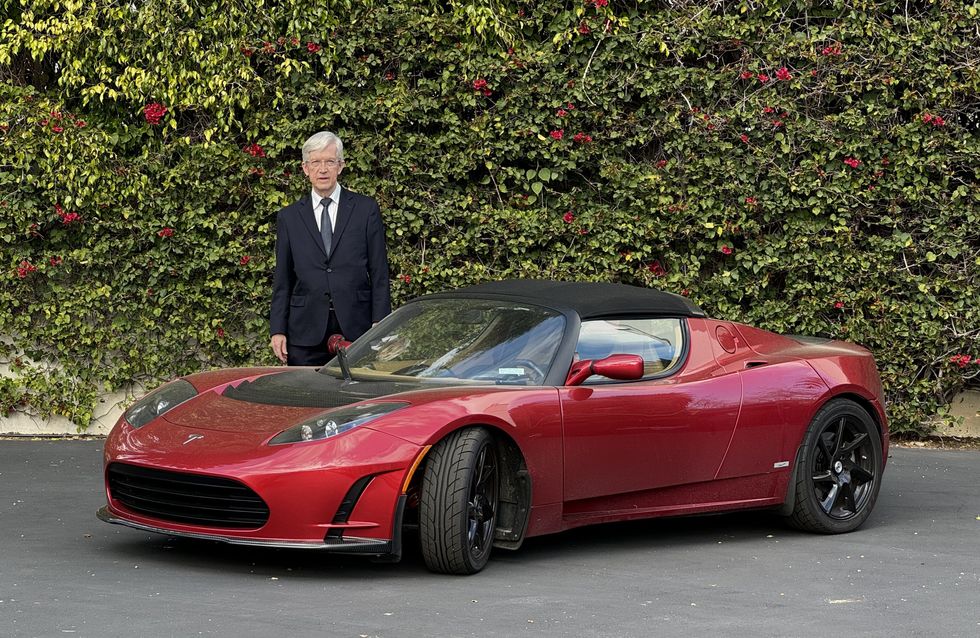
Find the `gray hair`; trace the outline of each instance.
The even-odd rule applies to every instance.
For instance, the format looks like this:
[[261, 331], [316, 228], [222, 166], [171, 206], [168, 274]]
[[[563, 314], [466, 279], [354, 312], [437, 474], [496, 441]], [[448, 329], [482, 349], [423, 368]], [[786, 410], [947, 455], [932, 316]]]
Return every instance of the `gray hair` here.
[[302, 154], [303, 162], [307, 162], [311, 153], [322, 150], [334, 144], [337, 150], [337, 159], [343, 161], [344, 157], [343, 150], [343, 142], [337, 135], [329, 131], [322, 131], [313, 135], [307, 139], [302, 148]]

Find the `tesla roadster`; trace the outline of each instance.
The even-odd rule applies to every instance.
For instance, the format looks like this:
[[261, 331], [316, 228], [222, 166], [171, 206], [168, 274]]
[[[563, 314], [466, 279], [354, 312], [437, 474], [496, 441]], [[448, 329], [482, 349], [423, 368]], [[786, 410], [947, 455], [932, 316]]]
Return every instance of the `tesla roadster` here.
[[398, 309], [352, 344], [333, 339], [337, 354], [325, 367], [226, 369], [190, 375], [165, 384], [133, 404], [118, 421], [105, 443], [104, 474], [108, 503], [97, 514], [104, 521], [165, 534], [251, 545], [318, 549], [398, 560], [406, 528], [415, 529], [427, 567], [440, 573], [471, 574], [484, 568], [493, 548], [517, 549], [525, 539], [590, 524], [654, 517], [766, 508], [778, 510], [795, 527], [819, 533], [851, 532], [869, 517], [878, 495], [889, 443], [880, 380], [871, 354], [856, 344], [780, 335], [733, 322], [712, 319], [683, 296], [617, 284], [505, 280], [424, 296]]

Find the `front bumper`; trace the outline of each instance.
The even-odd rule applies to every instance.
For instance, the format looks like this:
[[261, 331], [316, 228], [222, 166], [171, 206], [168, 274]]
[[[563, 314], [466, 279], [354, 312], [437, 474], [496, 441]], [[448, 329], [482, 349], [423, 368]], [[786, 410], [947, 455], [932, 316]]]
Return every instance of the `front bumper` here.
[[114, 513], [109, 506], [104, 506], [97, 511], [96, 516], [104, 522], [121, 525], [140, 530], [172, 536], [222, 542], [238, 545], [273, 548], [324, 550], [333, 553], [358, 554], [379, 556], [383, 555], [397, 559], [401, 557], [402, 545], [401, 522], [407, 497], [403, 495], [398, 500], [391, 539], [362, 538], [349, 536], [339, 537], [327, 537], [322, 542], [259, 539], [200, 532], [176, 530], [124, 518]]

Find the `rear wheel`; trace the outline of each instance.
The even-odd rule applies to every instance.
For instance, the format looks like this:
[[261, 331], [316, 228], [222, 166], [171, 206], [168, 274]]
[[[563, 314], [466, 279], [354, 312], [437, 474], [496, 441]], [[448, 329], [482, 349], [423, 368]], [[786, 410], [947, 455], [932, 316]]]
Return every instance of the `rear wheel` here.
[[860, 526], [870, 514], [878, 495], [883, 464], [880, 436], [874, 422], [865, 410], [851, 400], [839, 399], [829, 403], [816, 414], [807, 431], [799, 456], [795, 473], [796, 487], [794, 510], [789, 518], [790, 524], [807, 531], [832, 534], [849, 532]]
[[493, 543], [500, 482], [498, 455], [492, 436], [484, 428], [472, 428], [452, 433], [429, 453], [422, 484], [419, 512], [419, 531], [423, 556], [427, 566], [433, 571], [452, 574], [472, 574], [481, 570], [489, 559]]

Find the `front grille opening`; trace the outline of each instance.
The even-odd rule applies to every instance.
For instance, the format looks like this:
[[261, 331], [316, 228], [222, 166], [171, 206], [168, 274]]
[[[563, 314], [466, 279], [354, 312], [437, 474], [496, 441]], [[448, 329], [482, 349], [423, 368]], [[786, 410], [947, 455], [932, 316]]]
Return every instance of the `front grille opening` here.
[[268, 521], [269, 508], [258, 494], [240, 482], [230, 479], [147, 468], [114, 462], [107, 469], [108, 485], [111, 497], [136, 513], [167, 521], [210, 527], [245, 529], [260, 528]]

